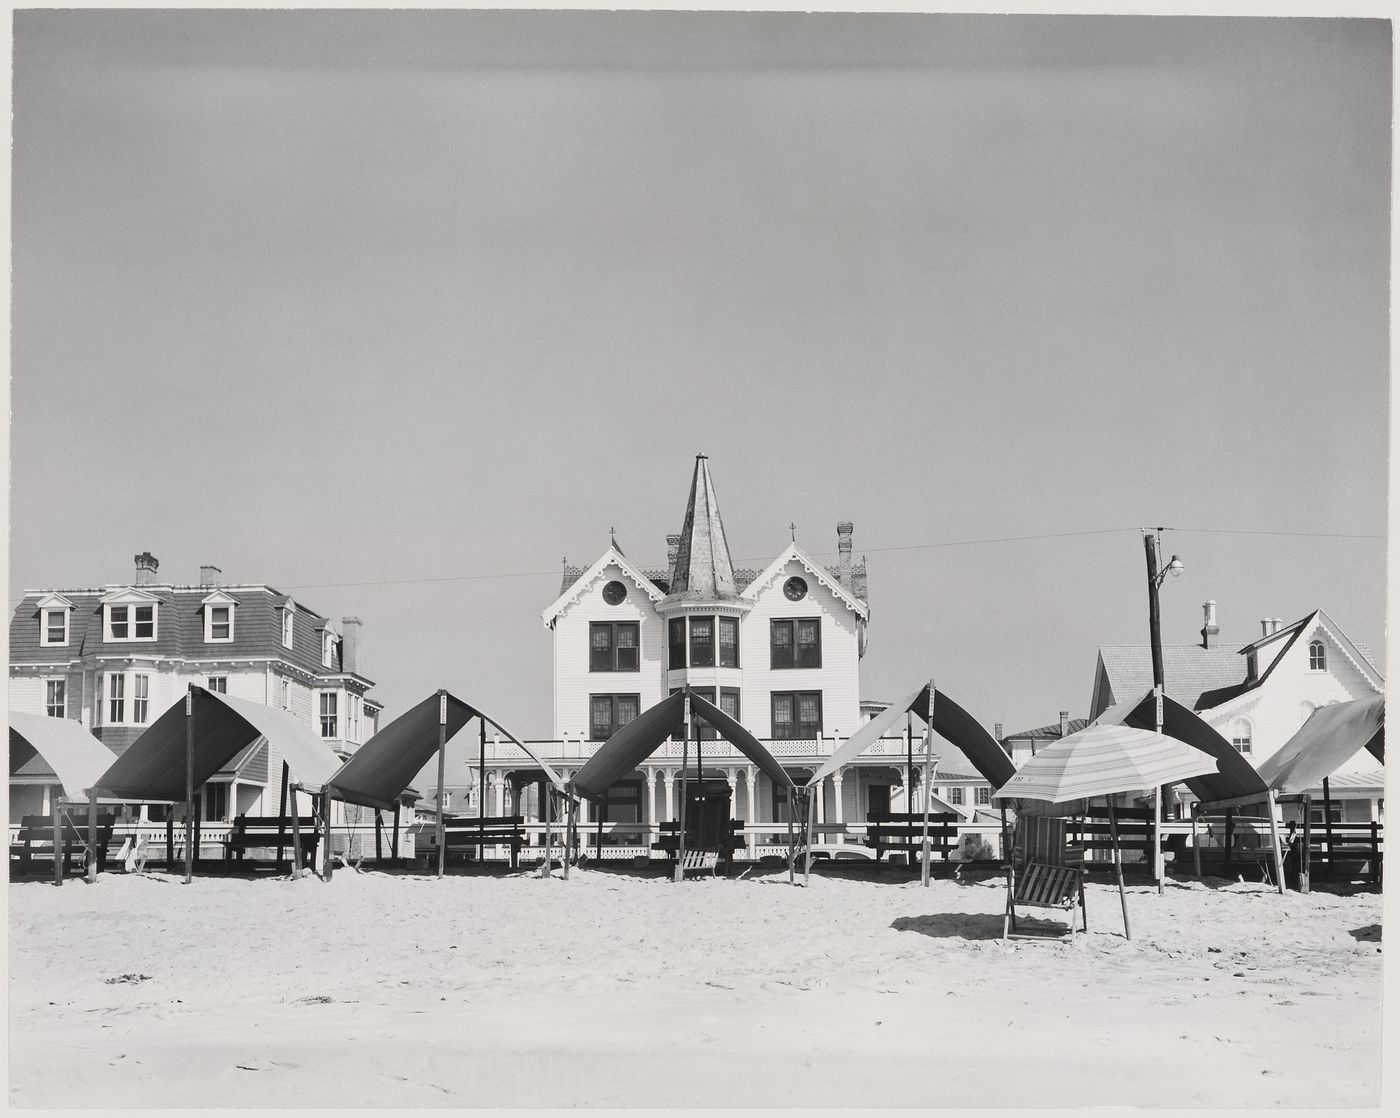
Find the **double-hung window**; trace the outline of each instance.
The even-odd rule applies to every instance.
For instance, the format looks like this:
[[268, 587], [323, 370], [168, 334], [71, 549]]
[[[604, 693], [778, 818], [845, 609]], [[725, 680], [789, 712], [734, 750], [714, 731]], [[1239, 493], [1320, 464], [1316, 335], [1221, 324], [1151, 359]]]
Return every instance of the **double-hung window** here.
[[120, 724], [125, 722], [125, 676], [119, 673], [111, 673], [107, 677], [108, 713], [108, 723], [113, 724]]
[[154, 640], [156, 635], [156, 613], [154, 604], [113, 604], [107, 606], [108, 616], [107, 637], [108, 641], [121, 641]]
[[592, 694], [590, 698], [590, 740], [603, 741], [636, 717], [640, 710], [640, 696], [635, 694]]
[[689, 620], [690, 646], [690, 667], [711, 667], [715, 665], [715, 618], [708, 616], [691, 616]]
[[337, 693], [333, 691], [322, 691], [320, 695], [320, 717], [321, 737], [331, 739], [338, 738]]
[[738, 637], [739, 623], [737, 618], [727, 617], [717, 617], [718, 646], [718, 666], [739, 668], [739, 644]]
[[142, 725], [147, 724], [149, 709], [149, 676], [144, 674], [133, 674], [133, 715], [132, 720], [135, 724]]
[[821, 656], [821, 627], [820, 618], [772, 620], [770, 629], [771, 669], [820, 668], [822, 663]]
[[772, 738], [777, 739], [808, 739], [817, 737], [822, 731], [822, 695], [820, 691], [805, 692], [775, 692], [771, 693], [772, 711]]
[[215, 675], [207, 677], [207, 689], [210, 691], [225, 694], [227, 693], [227, 676], [223, 675]]
[[228, 641], [232, 639], [232, 606], [210, 606], [209, 610], [208, 625], [208, 641]]
[[590, 671], [599, 672], [622, 671], [639, 671], [639, 622], [591, 622], [590, 627]]
[[41, 644], [49, 646], [68, 644], [68, 609], [45, 609], [43, 613], [43, 623]]
[[668, 645], [669, 651], [668, 666], [670, 670], [685, 669], [687, 665], [687, 626], [685, 617], [679, 617], [668, 620]]
[[289, 649], [293, 647], [294, 629], [294, 610], [290, 607], [284, 607], [281, 612], [281, 618], [282, 646]]
[[327, 629], [322, 631], [322, 663], [324, 667], [334, 667], [336, 638], [333, 631]]
[[62, 718], [66, 717], [66, 681], [61, 679], [46, 680], [46, 714], [51, 717]]

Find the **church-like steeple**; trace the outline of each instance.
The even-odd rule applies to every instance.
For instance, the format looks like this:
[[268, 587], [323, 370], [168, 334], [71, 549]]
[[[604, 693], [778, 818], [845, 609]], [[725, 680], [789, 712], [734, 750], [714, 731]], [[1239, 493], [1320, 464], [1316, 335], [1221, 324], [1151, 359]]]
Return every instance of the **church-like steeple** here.
[[735, 576], [706, 456], [702, 454], [697, 456], [684, 522], [671, 575], [670, 593], [666, 601], [725, 601], [738, 599]]

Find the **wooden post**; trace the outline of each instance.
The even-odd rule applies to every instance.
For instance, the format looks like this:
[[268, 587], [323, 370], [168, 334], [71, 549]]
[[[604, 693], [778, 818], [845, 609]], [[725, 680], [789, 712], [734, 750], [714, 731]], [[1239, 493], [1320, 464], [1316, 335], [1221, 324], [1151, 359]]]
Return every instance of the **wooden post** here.
[[291, 876], [293, 880], [299, 880], [302, 875], [303, 865], [299, 812], [296, 801], [296, 791], [300, 788], [300, 784], [291, 786], [293, 868]]
[[[274, 871], [279, 870], [283, 861], [284, 845], [284, 840], [286, 829], [286, 815], [289, 787], [289, 765], [285, 759], [282, 764], [279, 804], [279, 819], [278, 842], [274, 867]], [[238, 805], [234, 804], [235, 812]]]
[[399, 867], [400, 818], [400, 803], [396, 800], [394, 805], [393, 822], [393, 831], [391, 843], [391, 858], [395, 868]]
[[815, 789], [809, 785], [806, 790], [807, 799], [804, 880], [804, 886], [809, 884], [813, 853], [812, 848], [817, 810], [817, 802], [816, 797], [821, 794], [821, 789], [819, 784]]
[[383, 845], [382, 841], [383, 825], [382, 813], [381, 809], [375, 808], [375, 855], [376, 867], [382, 865], [383, 859]]
[[[1152, 860], [1153, 872], [1159, 895], [1164, 894], [1164, 865], [1161, 836], [1161, 828], [1163, 816], [1163, 786], [1155, 786], [1153, 791]], [[1163, 734], [1163, 687], [1160, 678], [1154, 688], [1155, 722], [1157, 734]], [[1160, 648], [1154, 648], [1154, 665], [1160, 661], [1161, 653]], [[1154, 627], [1157, 623], [1156, 618], [1157, 599], [1154, 593], [1153, 598]]]
[[1311, 845], [1311, 799], [1310, 795], [1305, 794], [1302, 801], [1303, 813], [1303, 845], [1300, 857], [1299, 892], [1306, 894], [1310, 893]]
[[905, 814], [912, 814], [913, 808], [913, 761], [912, 728], [913, 714], [911, 709], [906, 715], [905, 739], [907, 759], [906, 774], [906, 791]]
[[1108, 810], [1108, 816], [1113, 852], [1113, 859], [1124, 924], [1125, 938], [1131, 940], [1130, 926], [1123, 880], [1120, 850], [1113, 799], [1111, 795], [1106, 798]]
[[1202, 876], [1200, 845], [1198, 835], [1198, 811], [1199, 803], [1192, 805], [1191, 813], [1193, 857], [1195, 877], [1199, 880]]
[[570, 874], [570, 854], [573, 848], [573, 833], [576, 822], [576, 806], [572, 791], [572, 780], [566, 784], [566, 794], [568, 798], [566, 808], [567, 813], [564, 837], [563, 870], [563, 879], [568, 881]]
[[1271, 836], [1277, 880], [1278, 891], [1281, 895], [1285, 893], [1286, 889], [1283, 873], [1283, 865], [1281, 845], [1278, 826], [1278, 813], [1276, 795], [1274, 790], [1270, 788], [1267, 799]]
[[320, 798], [321, 830], [323, 845], [322, 855], [323, 875], [323, 880], [329, 882], [333, 875], [333, 866], [331, 844], [331, 819], [330, 790], [328, 785], [322, 787]]
[[92, 788], [87, 791], [88, 801], [87, 820], [88, 828], [87, 881], [95, 884], [99, 872], [97, 838], [97, 800], [96, 789]]
[[51, 796], [51, 808], [54, 854], [54, 884], [61, 887], [63, 883], [64, 869], [64, 844], [63, 823], [60, 806], [59, 785], [55, 784]]
[[193, 846], [193, 813], [194, 809], [193, 750], [193, 692], [194, 685], [190, 683], [185, 702], [186, 744], [185, 758], [186, 762], [186, 814], [185, 825], [186, 843], [185, 874], [184, 883], [188, 884], [192, 882], [194, 853]]
[[681, 773], [681, 784], [676, 856], [673, 880], [678, 883], [684, 879], [684, 862], [686, 846], [686, 834], [689, 730], [691, 719], [690, 693], [688, 689], [684, 692], [683, 707], [683, 759]]
[[166, 837], [166, 857], [165, 868], [167, 873], [174, 872], [174, 830], [173, 805], [167, 805], [167, 813], [165, 833]]
[[787, 798], [789, 807], [787, 824], [788, 832], [788, 846], [789, 878], [790, 884], [795, 884], [795, 849], [793, 819], [793, 814], [796, 809], [795, 798], [796, 790], [794, 786], [789, 789]]
[[1329, 880], [1333, 878], [1334, 871], [1333, 836], [1331, 814], [1330, 779], [1325, 776], [1322, 781], [1324, 812], [1324, 827], [1327, 846], [1327, 875]]
[[1234, 808], [1227, 808], [1225, 816], [1225, 862], [1227, 873], [1233, 873], [1234, 818]]
[[438, 753], [436, 804], [436, 839], [438, 850], [437, 876], [440, 880], [444, 876], [445, 862], [445, 826], [444, 811], [445, 781], [445, 755], [447, 712], [447, 691], [440, 689], [438, 693], [439, 702]]
[[1383, 866], [1381, 861], [1379, 823], [1373, 819], [1370, 824], [1370, 844], [1371, 852], [1370, 867], [1372, 884], [1377, 886], [1381, 884]]
[[598, 804], [597, 811], [598, 815], [595, 848], [595, 857], [601, 863], [604, 831], [604, 816], [606, 805], [606, 801]]
[[545, 841], [544, 860], [542, 866], [542, 877], [552, 877], [552, 790], [546, 778], [542, 778], [540, 782], [541, 795], [543, 799], [544, 808], [543, 813], [545, 828]]
[[929, 821], [931, 794], [933, 735], [933, 720], [935, 697], [935, 688], [934, 679], [930, 678], [928, 690], [927, 725], [926, 729], [924, 767], [922, 782], [923, 786], [922, 851], [922, 884], [926, 889], [929, 885], [931, 872], [929, 838]]
[[[486, 802], [487, 795], [486, 776], [486, 721], [484, 717], [479, 717], [479, 757], [478, 780], [479, 816], [482, 821], [487, 817]], [[478, 864], [484, 863], [484, 821], [480, 825], [482, 831], [478, 845]]]

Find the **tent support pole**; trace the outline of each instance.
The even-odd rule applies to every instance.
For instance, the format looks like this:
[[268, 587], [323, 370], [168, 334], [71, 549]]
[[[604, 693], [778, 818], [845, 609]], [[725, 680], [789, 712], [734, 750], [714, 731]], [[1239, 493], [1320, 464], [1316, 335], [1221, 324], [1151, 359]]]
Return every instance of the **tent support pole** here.
[[819, 784], [815, 789], [809, 786], [806, 793], [808, 802], [806, 815], [807, 819], [806, 825], [805, 848], [804, 886], [809, 885], [813, 855], [812, 846], [814, 835], [817, 807], [816, 797], [821, 794], [821, 789]]
[[87, 821], [88, 827], [88, 847], [86, 880], [95, 885], [99, 869], [97, 862], [98, 857], [97, 840], [97, 805], [96, 788], [88, 789]]
[[186, 748], [185, 752], [186, 802], [185, 834], [186, 840], [184, 884], [188, 884], [192, 881], [194, 857], [193, 840], [194, 787], [193, 776], [193, 690], [194, 684], [190, 684], [186, 696], [185, 710]]
[[1233, 872], [1234, 820], [1234, 808], [1227, 808], [1225, 815], [1225, 862], [1227, 874]]
[[1303, 798], [1303, 844], [1300, 857], [1299, 890], [1305, 894], [1310, 893], [1311, 857], [1311, 796], [1306, 794]]
[[1273, 850], [1278, 892], [1282, 895], [1286, 890], [1283, 874], [1283, 864], [1281, 844], [1278, 826], [1278, 808], [1275, 791], [1271, 788], [1268, 793], [1268, 806], [1270, 821], [1271, 838]]
[[440, 689], [438, 693], [439, 702], [438, 752], [436, 799], [436, 839], [438, 852], [437, 879], [443, 879], [445, 868], [445, 822], [444, 817], [446, 720], [446, 691]]
[[906, 796], [905, 809], [907, 815], [913, 812], [913, 759], [912, 730], [913, 714], [911, 709], [906, 715], [905, 741], [907, 758], [906, 775]]
[[795, 884], [795, 845], [794, 840], [793, 817], [795, 806], [795, 787], [789, 789], [788, 796], [788, 810], [787, 814], [789, 879], [790, 884]]
[[322, 787], [320, 798], [321, 829], [323, 845], [322, 853], [323, 879], [328, 882], [333, 878], [333, 867], [331, 845], [331, 810], [329, 785]]
[[689, 731], [692, 715], [689, 690], [687, 689], [684, 696], [683, 733], [683, 755], [681, 771], [681, 783], [676, 855], [673, 880], [678, 883], [683, 881], [686, 844], [687, 803], [688, 797], [688, 757]]
[[934, 679], [930, 678], [928, 689], [927, 722], [922, 790], [922, 884], [926, 889], [930, 883], [930, 872], [929, 817], [931, 796], [933, 733], [933, 719], [935, 699], [935, 688]]
[[604, 816], [606, 804], [606, 800], [598, 805], [598, 814], [595, 849], [595, 857], [601, 863], [604, 829]]
[[565, 847], [563, 861], [563, 878], [567, 881], [570, 875], [570, 853], [573, 847], [573, 834], [576, 818], [576, 804], [573, 796], [572, 781], [566, 783], [567, 807], [567, 813], [565, 831]]
[[165, 830], [166, 844], [166, 852], [165, 869], [168, 874], [174, 871], [174, 828], [173, 805], [167, 805], [166, 812], [166, 826]]
[[[274, 871], [279, 870], [283, 861], [289, 782], [289, 764], [285, 759], [282, 764], [279, 804], [279, 818], [278, 843], [274, 865]], [[236, 814], [237, 804], [234, 808]]]
[[299, 812], [296, 805], [295, 794], [300, 785], [292, 785], [292, 843], [293, 857], [292, 880], [298, 880], [302, 873], [302, 853]]
[[541, 869], [541, 876], [552, 879], [552, 790], [546, 778], [541, 777], [540, 786], [544, 809], [543, 814], [545, 829], [545, 842], [544, 859]]
[[1108, 810], [1108, 817], [1113, 848], [1113, 860], [1124, 924], [1125, 939], [1131, 940], [1130, 926], [1123, 880], [1121, 857], [1113, 798], [1110, 794], [1106, 799]]
[[[486, 719], [482, 716], [479, 720], [479, 752], [478, 785], [479, 816], [483, 821], [487, 814], [486, 807]], [[483, 822], [481, 840], [478, 844], [478, 865], [483, 864], [485, 847]]]
[[1324, 812], [1324, 825], [1327, 847], [1327, 874], [1329, 881], [1333, 876], [1333, 846], [1330, 787], [1330, 777], [1324, 777], [1322, 781]]
[[55, 783], [51, 795], [51, 808], [54, 854], [54, 884], [61, 887], [63, 883], [63, 863], [64, 859], [62, 819], [59, 795], [59, 785]]
[[375, 857], [376, 867], [381, 866], [383, 861], [383, 823], [382, 810], [375, 807]]
[[393, 824], [393, 832], [391, 842], [391, 859], [396, 869], [399, 865], [400, 810], [400, 803], [396, 800], [394, 805]]
[[1195, 877], [1199, 880], [1202, 875], [1199, 838], [1198, 837], [1198, 804], [1193, 804], [1191, 808], [1192, 840], [1194, 869]]

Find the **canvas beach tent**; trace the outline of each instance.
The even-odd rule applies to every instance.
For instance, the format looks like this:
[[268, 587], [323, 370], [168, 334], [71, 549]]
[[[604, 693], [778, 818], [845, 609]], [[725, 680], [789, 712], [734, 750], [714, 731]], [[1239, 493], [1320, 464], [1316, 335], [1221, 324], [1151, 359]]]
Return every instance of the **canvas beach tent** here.
[[289, 777], [307, 792], [320, 793], [327, 778], [340, 766], [340, 757], [307, 726], [285, 711], [191, 685], [185, 697], [165, 711], [98, 779], [99, 793], [132, 803], [186, 803], [186, 883], [192, 879], [195, 841], [193, 800], [199, 787], [262, 736], [282, 755]]
[[[983, 779], [997, 789], [1015, 773], [1015, 766], [995, 738], [963, 708], [936, 687], [931, 679], [889, 707], [859, 729], [813, 772], [805, 787], [817, 788], [827, 776], [849, 763], [896, 727], [911, 713], [924, 721], [931, 733], [926, 735], [924, 744], [925, 788], [929, 784], [934, 766], [939, 763], [935, 756], [932, 734], [936, 734], [955, 747]], [[929, 852], [925, 847], [923, 880], [926, 885], [929, 879]], [[809, 809], [809, 845], [814, 816]], [[925, 816], [931, 804], [930, 798], [925, 795]]]
[[[97, 848], [97, 798], [91, 791], [114, 760], [114, 753], [78, 721], [10, 711], [10, 751], [9, 770], [12, 783], [37, 783], [51, 786], [50, 807], [53, 822], [55, 882], [62, 885], [64, 829], [60, 817], [63, 812], [61, 800], [72, 804], [84, 799], [87, 804], [87, 843], [90, 853]], [[87, 858], [87, 879], [94, 882], [98, 868], [95, 857]]]
[[1115, 868], [1126, 937], [1131, 939], [1113, 806], [1114, 795], [1174, 783], [1216, 770], [1216, 759], [1174, 738], [1148, 730], [1119, 725], [1095, 724], [1052, 743], [1027, 760], [995, 794], [994, 799], [1013, 801], [1035, 800], [1055, 805], [1103, 797], [1107, 800]]
[[[443, 877], [445, 860], [443, 794], [446, 743], [475, 717], [498, 730], [536, 763], [551, 786], [563, 793], [566, 789], [562, 778], [534, 749], [480, 709], [441, 689], [384, 726], [327, 780], [328, 795], [349, 803], [380, 809], [396, 809], [400, 797], [410, 789], [413, 780], [436, 753], [438, 760], [438, 775], [436, 820], [439, 857], [438, 877]], [[330, 870], [328, 853], [324, 872], [329, 877]]]
[[[693, 724], [698, 743], [699, 719], [703, 719], [753, 763], [779, 787], [792, 791], [796, 788], [792, 778], [760, 741], [736, 720], [688, 687], [684, 687], [641, 713], [614, 733], [577, 772], [570, 783], [573, 793], [593, 801], [603, 797], [611, 785], [633, 769], [688, 724]], [[682, 760], [681, 814], [677, 868], [678, 881], [683, 871], [685, 832], [684, 814], [689, 744], [687, 740]], [[570, 828], [574, 823], [574, 806], [570, 804]], [[700, 761], [697, 744], [697, 766]]]

